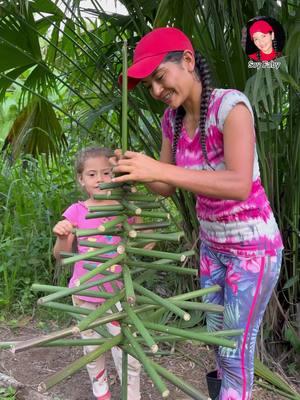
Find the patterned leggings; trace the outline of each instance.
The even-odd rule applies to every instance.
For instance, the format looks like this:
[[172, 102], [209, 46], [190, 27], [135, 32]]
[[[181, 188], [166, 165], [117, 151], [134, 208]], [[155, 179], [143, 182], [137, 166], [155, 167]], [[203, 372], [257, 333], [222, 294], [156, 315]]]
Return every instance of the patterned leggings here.
[[283, 251], [279, 250], [275, 256], [266, 256], [254, 258], [245, 258], [219, 252], [212, 249], [202, 243], [200, 260], [201, 288], [207, 288], [217, 284], [221, 286], [222, 291], [205, 295], [202, 301], [217, 304], [224, 305], [224, 314], [207, 313], [207, 331], [213, 331], [223, 329], [244, 329], [244, 334], [233, 339], [237, 341], [238, 345], [236, 349], [231, 349], [220, 346], [216, 350], [217, 365], [219, 376], [222, 380], [222, 383], [219, 400], [250, 400], [253, 383], [254, 367], [254, 357], [256, 338], [265, 310], [279, 275]]

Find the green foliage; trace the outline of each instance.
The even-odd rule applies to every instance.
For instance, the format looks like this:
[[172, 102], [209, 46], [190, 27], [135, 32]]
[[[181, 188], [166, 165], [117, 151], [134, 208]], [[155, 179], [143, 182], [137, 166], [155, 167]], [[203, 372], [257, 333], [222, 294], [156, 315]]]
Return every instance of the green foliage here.
[[[53, 242], [52, 227], [68, 204], [71, 198], [77, 196], [76, 186], [73, 182], [71, 168], [68, 164], [64, 165], [52, 165], [51, 171], [47, 167], [45, 158], [41, 157], [37, 160], [27, 157], [11, 166], [7, 161], [3, 161], [0, 167], [0, 205], [0, 257], [2, 261], [0, 268], [0, 300], [2, 309], [12, 308], [20, 312], [28, 311], [32, 305], [34, 298], [29, 289], [31, 282], [41, 281], [53, 282], [54, 272], [54, 264], [51, 254]], [[59, 279], [64, 282], [64, 273]]]
[[14, 400], [16, 399], [15, 394], [16, 396], [16, 390], [12, 387], [8, 387], [6, 388], [0, 387], [0, 398], [4, 400]]

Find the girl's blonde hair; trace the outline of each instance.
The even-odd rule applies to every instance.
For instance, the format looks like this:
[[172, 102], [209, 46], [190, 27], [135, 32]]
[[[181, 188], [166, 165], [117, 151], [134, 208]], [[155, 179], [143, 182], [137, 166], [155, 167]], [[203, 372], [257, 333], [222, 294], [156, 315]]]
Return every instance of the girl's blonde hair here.
[[109, 149], [104, 147], [91, 146], [83, 149], [78, 152], [76, 157], [75, 164], [75, 171], [77, 175], [79, 175], [83, 172], [84, 166], [85, 161], [90, 158], [100, 157], [104, 157], [109, 158], [113, 156], [113, 152]]

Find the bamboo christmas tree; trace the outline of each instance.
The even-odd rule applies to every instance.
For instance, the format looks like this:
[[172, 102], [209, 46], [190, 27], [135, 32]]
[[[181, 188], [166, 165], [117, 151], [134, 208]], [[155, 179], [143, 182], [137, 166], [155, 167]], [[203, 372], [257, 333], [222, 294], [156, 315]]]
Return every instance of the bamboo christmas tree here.
[[[79, 245], [90, 247], [91, 251], [81, 254], [63, 254], [62, 265], [68, 265], [83, 259], [87, 272], [72, 288], [35, 284], [31, 287], [35, 291], [42, 291], [48, 294], [38, 300], [39, 305], [63, 311], [73, 316], [77, 322], [69, 328], [60, 330], [51, 334], [12, 345], [12, 351], [16, 352], [39, 346], [74, 346], [97, 345], [96, 350], [80, 358], [62, 370], [46, 379], [38, 387], [42, 393], [116, 345], [123, 349], [121, 400], [127, 400], [127, 359], [128, 353], [139, 360], [163, 398], [168, 397], [169, 391], [165, 381], [169, 381], [194, 399], [207, 400], [208, 397], [164, 368], [155, 361], [153, 355], [158, 352], [160, 343], [172, 343], [188, 339], [203, 343], [234, 348], [237, 343], [227, 338], [241, 335], [241, 330], [221, 331], [210, 333], [180, 328], [180, 320], [189, 321], [191, 310], [209, 311], [217, 313], [223, 313], [223, 306], [205, 304], [195, 300], [208, 293], [221, 290], [218, 286], [165, 298], [143, 286], [143, 272], [148, 271], [159, 271], [196, 276], [198, 271], [182, 266], [186, 258], [194, 255], [194, 251], [175, 253], [153, 249], [148, 251], [143, 247], [149, 243], [165, 241], [179, 242], [184, 232], [169, 232], [171, 215], [162, 208], [162, 198], [137, 189], [128, 183], [124, 184], [109, 183], [100, 185], [100, 189], [106, 189], [105, 193], [94, 195], [95, 199], [102, 200], [106, 199], [117, 200], [118, 204], [90, 207], [88, 218], [112, 217], [109, 221], [102, 224], [96, 229], [74, 230]], [[122, 123], [122, 152], [127, 151], [127, 59], [125, 42], [123, 49]], [[72, 294], [105, 298], [106, 300], [100, 307], [93, 311], [63, 303]], [[120, 242], [115, 246], [81, 239], [94, 235], [108, 235], [120, 237]], [[115, 281], [123, 279], [124, 287], [113, 293], [108, 293], [101, 289], [102, 283]], [[177, 317], [171, 325], [159, 324], [155, 317], [161, 312], [167, 312]], [[120, 321], [121, 333], [117, 336], [110, 336], [104, 325], [111, 321]], [[102, 335], [101, 339], [79, 339], [78, 334], [87, 329], [93, 329]], [[134, 216], [143, 217], [143, 222], [131, 224], [127, 222]], [[111, 267], [117, 264], [122, 266], [122, 271], [118, 274], [111, 272]], [[118, 311], [115, 305], [121, 301], [122, 311]], [[99, 287], [99, 291], [88, 290], [95, 285]], [[105, 277], [89, 281], [100, 274]]]

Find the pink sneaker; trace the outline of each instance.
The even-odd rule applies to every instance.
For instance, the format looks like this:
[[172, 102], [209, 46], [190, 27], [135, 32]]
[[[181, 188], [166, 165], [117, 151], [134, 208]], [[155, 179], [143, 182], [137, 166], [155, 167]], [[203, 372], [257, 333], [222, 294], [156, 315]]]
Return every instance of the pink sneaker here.
[[103, 395], [99, 397], [97, 397], [97, 400], [111, 400], [111, 393], [109, 389], [106, 393], [106, 394]]

